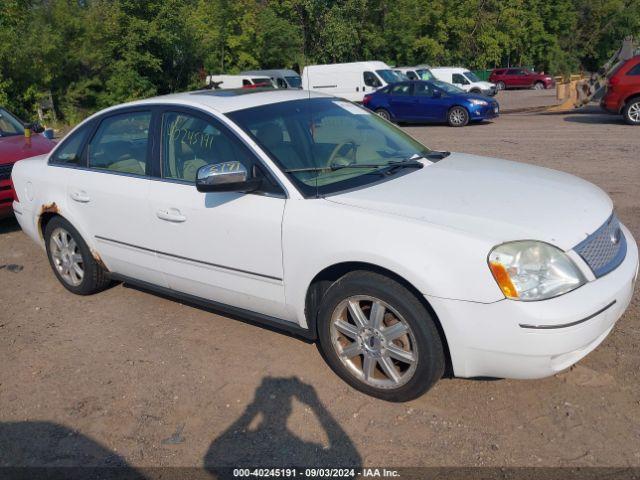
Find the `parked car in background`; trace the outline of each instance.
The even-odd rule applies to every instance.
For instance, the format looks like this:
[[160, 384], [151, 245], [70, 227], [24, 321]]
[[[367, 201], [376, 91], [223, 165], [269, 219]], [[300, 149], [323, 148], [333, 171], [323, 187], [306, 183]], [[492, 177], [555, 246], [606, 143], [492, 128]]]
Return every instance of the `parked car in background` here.
[[613, 70], [608, 79], [605, 92], [601, 102], [601, 107], [612, 113], [621, 114], [626, 122], [631, 125], [640, 125], [640, 55], [633, 57], [626, 61], [620, 63], [618, 67]]
[[[18, 199], [13, 204], [22, 230], [45, 251], [54, 274], [66, 290], [81, 295], [96, 293], [116, 279], [317, 341], [323, 357], [339, 377], [361, 391], [389, 401], [407, 401], [423, 393], [442, 377], [446, 364], [457, 377], [541, 378], [569, 368], [604, 341], [631, 301], [638, 270], [638, 249], [630, 231], [616, 219], [611, 200], [603, 190], [575, 176], [532, 165], [460, 153], [433, 151], [370, 111], [343, 99], [301, 90], [188, 92], [132, 102], [99, 112], [77, 126], [51, 153], [16, 163], [13, 175]], [[250, 369], [256, 360], [238, 349], [232, 362], [246, 362]]]
[[499, 68], [493, 70], [489, 77], [489, 81], [495, 84], [498, 90], [502, 90], [510, 88], [533, 88], [539, 90], [551, 88], [555, 88], [555, 81], [553, 77], [544, 73], [533, 72], [524, 68]]
[[481, 94], [490, 96], [494, 96], [497, 92], [496, 85], [492, 83], [480, 80], [474, 73], [464, 68], [458, 67], [437, 67], [429, 69], [436, 79], [450, 83], [470, 93]]
[[356, 102], [362, 102], [365, 94], [372, 92], [389, 84], [406, 79], [400, 73], [396, 72], [386, 63], [378, 61], [367, 61], [363, 62], [357, 62], [322, 65], [311, 65], [304, 68], [302, 74], [303, 89], [334, 95]]
[[55, 146], [55, 142], [46, 138], [40, 134], [43, 128], [36, 126], [30, 136], [25, 136], [25, 124], [5, 109], [0, 106], [0, 219], [9, 216], [12, 211], [12, 203], [15, 197], [10, 177], [14, 165], [17, 161], [34, 156], [49, 152]]
[[242, 75], [208, 75], [206, 78], [206, 87], [212, 89], [226, 89], [249, 88], [274, 88], [274, 85], [268, 76]]
[[497, 117], [499, 113], [499, 106], [496, 100], [482, 95], [470, 94], [448, 83], [436, 80], [430, 81], [411, 81], [395, 83], [365, 96], [363, 105], [387, 120], [409, 122], [447, 122], [450, 126], [459, 127], [467, 125], [471, 121], [481, 121]]
[[300, 75], [293, 70], [287, 69], [273, 69], [271, 70], [254, 70], [241, 72], [241, 75], [245, 75], [253, 77], [268, 77], [276, 88], [280, 89], [287, 88], [291, 88], [298, 89], [302, 88], [302, 81]]
[[418, 65], [420, 66], [404, 67], [396, 67], [394, 70], [398, 71], [407, 77], [408, 80], [430, 80], [434, 79], [434, 77], [430, 70], [431, 67], [427, 65]]

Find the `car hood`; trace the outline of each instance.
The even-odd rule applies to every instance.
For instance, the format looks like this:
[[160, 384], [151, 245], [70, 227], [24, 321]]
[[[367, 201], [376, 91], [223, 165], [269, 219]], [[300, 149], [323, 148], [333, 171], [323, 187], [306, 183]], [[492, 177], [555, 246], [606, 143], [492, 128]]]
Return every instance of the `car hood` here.
[[39, 134], [33, 134], [30, 138], [20, 135], [0, 137], [0, 164], [12, 163], [16, 161], [49, 152], [56, 144], [56, 143]]
[[611, 214], [613, 206], [607, 194], [593, 184], [572, 175], [532, 165], [454, 152], [447, 158], [436, 163], [426, 162], [423, 168], [372, 186], [326, 197], [328, 201], [429, 223], [465, 232], [478, 237], [490, 239], [496, 244], [513, 240], [530, 239], [544, 241], [566, 250], [571, 249], [602, 224]]
[[470, 94], [462, 94], [458, 95], [463, 99], [470, 100], [474, 99], [477, 100], [481, 100], [489, 103], [489, 104], [498, 102], [494, 99], [480, 94], [474, 94], [468, 93]]

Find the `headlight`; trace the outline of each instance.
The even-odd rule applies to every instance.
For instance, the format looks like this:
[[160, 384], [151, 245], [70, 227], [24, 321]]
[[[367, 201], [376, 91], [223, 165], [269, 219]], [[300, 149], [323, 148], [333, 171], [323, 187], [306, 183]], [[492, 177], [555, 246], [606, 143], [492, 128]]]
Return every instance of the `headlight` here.
[[471, 104], [479, 106], [484, 106], [488, 105], [488, 102], [483, 100], [475, 99], [471, 99], [470, 102]]
[[566, 293], [579, 287], [587, 281], [571, 259], [561, 250], [551, 245], [542, 242], [532, 241], [516, 241], [499, 245], [492, 250], [488, 259], [491, 272], [502, 291], [507, 298], [516, 300], [529, 301], [548, 299]]

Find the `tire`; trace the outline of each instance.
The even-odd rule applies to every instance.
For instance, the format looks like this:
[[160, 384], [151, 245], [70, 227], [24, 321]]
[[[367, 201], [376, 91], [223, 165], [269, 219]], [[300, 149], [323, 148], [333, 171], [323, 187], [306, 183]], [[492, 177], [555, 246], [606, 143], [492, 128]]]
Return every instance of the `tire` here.
[[[443, 375], [445, 367], [445, 354], [438, 330], [430, 313], [414, 294], [397, 282], [381, 274], [364, 271], [356, 271], [346, 275], [334, 283], [325, 294], [318, 313], [318, 347], [325, 360], [335, 373], [354, 388], [369, 395], [391, 402], [404, 402], [418, 397], [431, 388]], [[378, 321], [368, 322], [375, 307], [375, 312], [383, 312]], [[356, 321], [358, 317], [364, 320], [358, 328]]]
[[459, 106], [453, 106], [449, 111], [447, 117], [448, 124], [453, 127], [461, 127], [466, 126], [469, 122], [469, 114], [467, 110], [463, 107]]
[[636, 97], [631, 99], [627, 101], [622, 111], [623, 118], [627, 124], [632, 125], [640, 125], [640, 97]]
[[471, 92], [469, 93], [476, 94], [482, 94], [482, 91], [478, 89], [473, 89], [469, 91]]
[[506, 86], [504, 82], [502, 81], [498, 81], [496, 84], [497, 91], [498, 90], [505, 90], [506, 88]]
[[536, 90], [544, 90], [545, 88], [545, 86], [543, 82], [537, 81], [536, 83], [535, 81], [533, 88]]
[[383, 108], [380, 108], [374, 111], [378, 115], [382, 118], [390, 122], [393, 122], [392, 118], [390, 114], [387, 110]]
[[[111, 282], [106, 271], [96, 262], [84, 240], [75, 228], [64, 218], [58, 216], [53, 218], [47, 223], [44, 234], [47, 255], [53, 272], [65, 288], [73, 293], [80, 295], [88, 295], [104, 290]], [[74, 268], [74, 263], [79, 269]]]

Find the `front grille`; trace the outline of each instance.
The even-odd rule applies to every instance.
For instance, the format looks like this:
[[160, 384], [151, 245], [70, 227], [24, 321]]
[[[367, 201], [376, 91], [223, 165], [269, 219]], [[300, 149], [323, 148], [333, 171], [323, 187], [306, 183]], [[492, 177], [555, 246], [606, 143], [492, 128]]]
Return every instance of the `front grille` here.
[[0, 165], [0, 180], [6, 180], [10, 178], [11, 173], [13, 165], [14, 164], [10, 164], [6, 165]]
[[625, 258], [627, 248], [626, 239], [621, 229], [617, 218], [614, 213], [603, 225], [576, 246], [574, 249], [585, 261], [589, 266], [596, 277], [600, 277], [610, 272], [619, 266]]

